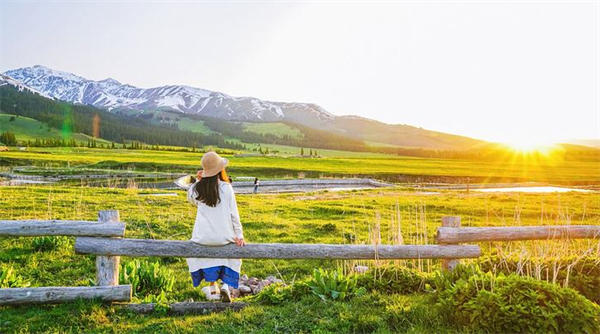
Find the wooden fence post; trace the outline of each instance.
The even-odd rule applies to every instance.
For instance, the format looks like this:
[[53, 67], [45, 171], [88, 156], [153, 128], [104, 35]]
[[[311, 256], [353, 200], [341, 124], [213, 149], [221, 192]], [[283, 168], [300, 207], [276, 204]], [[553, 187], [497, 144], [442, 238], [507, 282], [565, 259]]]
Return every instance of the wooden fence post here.
[[[96, 284], [99, 286], [115, 286], [119, 284], [119, 276], [120, 256], [97, 256], [96, 261]], [[120, 221], [119, 212], [118, 210], [105, 210], [103, 211], [99, 211], [98, 216], [98, 221], [101, 223], [116, 223]]]
[[[461, 219], [460, 216], [446, 216], [442, 217], [442, 226], [445, 227], [460, 227], [461, 223]], [[457, 259], [443, 259], [442, 262], [442, 270], [452, 270], [459, 264], [459, 260]], [[444, 243], [439, 243], [442, 244], [446, 244]]]

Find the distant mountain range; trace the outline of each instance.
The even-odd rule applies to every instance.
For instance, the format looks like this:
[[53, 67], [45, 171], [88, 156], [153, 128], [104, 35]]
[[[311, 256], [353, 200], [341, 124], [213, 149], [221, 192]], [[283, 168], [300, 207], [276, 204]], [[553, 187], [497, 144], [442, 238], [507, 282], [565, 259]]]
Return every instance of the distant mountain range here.
[[371, 145], [389, 145], [405, 147], [450, 150], [468, 149], [486, 143], [475, 139], [428, 130], [407, 125], [392, 125], [356, 116], [335, 116], [317, 105], [310, 103], [292, 103], [267, 101], [252, 97], [234, 97], [223, 93], [181, 85], [169, 85], [146, 89], [124, 84], [110, 78], [99, 81], [90, 80], [74, 74], [55, 70], [39, 65], [6, 71], [1, 80], [8, 81], [13, 80], [24, 89], [28, 89], [44, 96], [77, 104], [89, 105], [114, 112], [125, 111], [169, 111], [192, 115], [244, 122], [290, 122], [320, 130], [324, 130], [357, 140], [364, 141]]
[[6, 75], [29, 87], [44, 93], [54, 98], [73, 103], [79, 103], [109, 110], [116, 109], [143, 110], [172, 110], [180, 112], [231, 120], [266, 122], [272, 122], [286, 120], [297, 121], [310, 117], [314, 121], [328, 120], [335, 117], [316, 105], [304, 103], [287, 103], [266, 101], [251, 97], [234, 97], [218, 92], [181, 85], [168, 85], [159, 87], [144, 89], [121, 83], [111, 78], [99, 81], [90, 80], [70, 73], [55, 70], [39, 65], [7, 71]]

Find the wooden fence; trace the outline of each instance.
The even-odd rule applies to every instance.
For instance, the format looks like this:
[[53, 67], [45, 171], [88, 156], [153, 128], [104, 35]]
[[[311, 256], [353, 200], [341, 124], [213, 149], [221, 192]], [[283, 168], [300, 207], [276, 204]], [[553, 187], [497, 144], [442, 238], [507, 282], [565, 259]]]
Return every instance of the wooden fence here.
[[[437, 233], [436, 240], [438, 244], [449, 245], [456, 245], [462, 243], [501, 241], [550, 240], [557, 239], [600, 239], [600, 226], [596, 225], [562, 225], [528, 226], [490, 227], [460, 227], [461, 223], [460, 217], [454, 216], [447, 216], [442, 218], [442, 227], [437, 228]], [[451, 270], [460, 262], [456, 259], [450, 260], [443, 260], [442, 265], [443, 269]]]
[[[0, 289], [0, 305], [40, 303], [56, 303], [72, 301], [79, 298], [86, 299], [98, 299], [109, 302], [130, 301], [132, 292], [131, 285], [118, 285], [119, 269], [119, 257], [105, 256], [97, 256], [96, 263], [97, 269], [96, 286], [74, 287], [45, 287], [23, 288], [6, 288]], [[98, 215], [98, 221], [24, 220], [0, 220], [0, 236], [16, 237], [21, 236], [29, 237], [34, 236], [67, 236], [112, 237], [116, 238], [124, 236], [125, 224], [119, 221], [119, 211], [100, 211]]]
[[[25, 236], [58, 235], [76, 236], [75, 247], [76, 254], [96, 254], [96, 287], [56, 287], [12, 288], [0, 289], [0, 304], [47, 303], [67, 302], [78, 298], [91, 299], [97, 298], [109, 302], [127, 302], [131, 300], [131, 285], [118, 285], [120, 256], [136, 256], [230, 258], [283, 259], [441, 259], [443, 269], [452, 270], [461, 258], [476, 258], [482, 254], [479, 245], [458, 245], [465, 242], [529, 240], [533, 239], [600, 238], [600, 226], [536, 226], [514, 227], [460, 227], [460, 217], [450, 216], [442, 217], [442, 227], [438, 228], [437, 239], [438, 245], [392, 245], [272, 244], [249, 244], [241, 248], [234, 245], [228, 245], [220, 247], [203, 246], [190, 241], [132, 239], [124, 239], [125, 223], [120, 222], [118, 211], [99, 211], [97, 222], [85, 221], [34, 220], [24, 221], [0, 220], [0, 236]], [[211, 305], [197, 305], [193, 307], [209, 310]], [[146, 310], [146, 307], [132, 305], [133, 309], [140, 308]]]

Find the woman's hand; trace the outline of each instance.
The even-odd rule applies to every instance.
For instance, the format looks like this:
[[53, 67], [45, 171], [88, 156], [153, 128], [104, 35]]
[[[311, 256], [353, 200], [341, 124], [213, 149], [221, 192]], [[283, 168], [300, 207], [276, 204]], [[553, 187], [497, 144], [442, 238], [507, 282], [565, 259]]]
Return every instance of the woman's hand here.
[[196, 175], [196, 179], [197, 181], [201, 180], [203, 173], [203, 171], [202, 170], [198, 170]]
[[242, 247], [246, 245], [246, 244], [243, 238], [239, 238], [235, 237], [234, 240], [235, 243], [238, 247]]

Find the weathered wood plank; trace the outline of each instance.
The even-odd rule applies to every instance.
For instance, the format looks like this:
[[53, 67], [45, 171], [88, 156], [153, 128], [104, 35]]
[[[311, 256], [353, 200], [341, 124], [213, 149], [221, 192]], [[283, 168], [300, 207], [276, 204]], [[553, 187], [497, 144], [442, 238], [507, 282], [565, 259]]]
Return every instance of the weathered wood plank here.
[[[460, 216], [446, 216], [442, 217], [442, 226], [445, 227], [460, 227], [461, 223], [461, 219]], [[457, 259], [443, 259], [441, 265], [442, 269], [445, 270], [452, 270], [461, 262]], [[441, 244], [447, 244], [449, 243], [439, 242]]]
[[[97, 256], [96, 261], [96, 284], [99, 286], [114, 286], [119, 284], [119, 276], [120, 256]], [[98, 224], [114, 223], [118, 223], [120, 220], [119, 211], [115, 210], [106, 210], [98, 212]]]
[[76, 236], [91, 236], [116, 237], [124, 235], [125, 227], [125, 223], [114, 223], [110, 222], [104, 223], [89, 221], [61, 220], [0, 220], [0, 236], [36, 236], [53, 235]]
[[430, 258], [471, 258], [478, 257], [482, 254], [478, 245], [451, 245], [447, 246], [433, 245], [344, 245], [322, 244], [249, 244], [244, 247], [238, 247], [232, 244], [221, 246], [205, 246], [189, 241], [156, 240], [136, 239], [121, 239], [78, 237], [75, 243], [75, 251], [80, 254], [136, 256], [162, 256], [220, 258], [293, 259], [403, 259]]
[[25, 288], [12, 288], [0, 289], [0, 305], [9, 305], [39, 303], [60, 303], [72, 301], [78, 299], [100, 299], [107, 302], [126, 302], [130, 301], [132, 292], [131, 285], [119, 285], [117, 286], [111, 286], [73, 287], [47, 287]]
[[588, 225], [558, 225], [554, 226], [522, 226], [500, 227], [462, 227], [458, 228], [450, 227], [439, 227], [437, 233], [437, 243], [463, 243], [487, 241], [507, 241], [530, 240], [565, 239], [600, 238], [600, 226]]
[[[248, 304], [239, 302], [230, 303], [214, 302], [181, 302], [175, 303], [169, 305], [168, 313], [177, 315], [190, 314], [204, 314], [224, 311], [227, 310], [231, 310], [238, 311], [245, 307]], [[145, 314], [153, 312], [156, 306], [153, 302], [146, 304], [127, 304], [123, 307], [135, 312]]]

